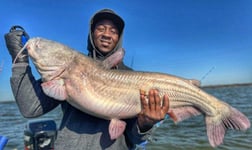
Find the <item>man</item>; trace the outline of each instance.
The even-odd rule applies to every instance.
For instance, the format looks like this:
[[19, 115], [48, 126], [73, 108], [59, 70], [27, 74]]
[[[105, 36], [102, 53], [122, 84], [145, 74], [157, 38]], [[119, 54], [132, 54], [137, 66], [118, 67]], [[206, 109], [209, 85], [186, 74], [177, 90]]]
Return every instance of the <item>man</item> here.
[[[62, 121], [58, 133], [57, 139], [55, 145], [55, 149], [64, 150], [64, 149], [69, 150], [73, 149], [76, 150], [90, 149], [94, 150], [103, 149], [116, 150], [133, 148], [137, 144], [143, 142], [154, 124], [163, 119], [168, 110], [169, 104], [168, 97], [166, 96], [162, 99], [158, 96], [158, 92], [155, 90], [149, 90], [149, 103], [146, 102], [146, 97], [143, 91], [139, 94], [142, 104], [142, 112], [135, 118], [125, 120], [127, 124], [124, 134], [115, 140], [110, 140], [108, 129], [109, 121], [94, 117], [82, 112], [69, 104], [65, 101], [58, 101], [45, 95], [42, 90], [41, 85], [41, 80], [35, 80], [32, 74], [28, 59], [27, 52], [23, 53], [27, 56], [20, 58], [18, 58], [12, 68], [11, 86], [16, 101], [23, 116], [27, 118], [31, 118], [40, 116], [50, 111], [59, 105], [61, 105], [63, 113]], [[122, 41], [124, 25], [124, 21], [116, 14], [111, 10], [105, 9], [98, 12], [91, 18], [90, 25], [90, 30], [88, 38], [88, 44], [89, 56], [97, 60], [103, 60], [115, 52], [117, 49], [122, 47]], [[8, 49], [12, 57], [13, 61], [22, 46], [22, 35], [29, 38], [27, 33], [23, 30], [12, 30], [11, 32], [5, 35], [6, 43]], [[111, 69], [131, 69], [122, 62]]]

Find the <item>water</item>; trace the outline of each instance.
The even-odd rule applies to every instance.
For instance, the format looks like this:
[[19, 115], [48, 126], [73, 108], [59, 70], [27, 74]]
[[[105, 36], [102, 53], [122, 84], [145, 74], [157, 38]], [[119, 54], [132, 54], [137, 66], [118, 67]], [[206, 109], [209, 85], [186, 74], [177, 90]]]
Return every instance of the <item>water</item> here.
[[[23, 142], [23, 138], [24, 128], [28, 120], [22, 117], [15, 102], [3, 102], [5, 103], [0, 103], [0, 135], [6, 136], [8, 138], [8, 142], [4, 150], [22, 150], [24, 149]], [[62, 114], [59, 106], [56, 109], [41, 117], [34, 119], [28, 119], [30, 120], [47, 119], [51, 119], [55, 120], [58, 125], [59, 125]]]
[[[147, 145], [146, 149], [157, 150], [172, 149], [181, 150], [185, 149], [190, 150], [209, 150], [213, 149], [209, 144], [206, 134], [205, 126], [205, 122], [203, 116], [199, 116], [183, 121], [176, 125], [169, 119], [164, 122], [159, 128], [157, 128], [151, 137], [151, 141]], [[24, 119], [20, 114], [17, 107], [16, 103], [12, 102], [6, 103], [0, 103], [0, 135], [7, 136], [9, 140], [5, 150], [23, 150], [23, 133], [24, 127], [27, 122], [27, 119]], [[209, 93], [225, 101], [239, 110], [245, 114], [252, 121], [252, 86], [236, 86], [234, 87], [230, 87], [212, 88], [204, 89]], [[221, 150], [245, 150], [252, 149], [252, 128], [244, 132], [229, 130], [225, 136], [224, 143], [220, 146], [214, 149]], [[56, 120], [57, 124], [60, 122], [60, 118], [62, 115], [60, 112], [60, 108], [58, 108], [53, 111], [40, 118], [47, 119], [52, 119]]]

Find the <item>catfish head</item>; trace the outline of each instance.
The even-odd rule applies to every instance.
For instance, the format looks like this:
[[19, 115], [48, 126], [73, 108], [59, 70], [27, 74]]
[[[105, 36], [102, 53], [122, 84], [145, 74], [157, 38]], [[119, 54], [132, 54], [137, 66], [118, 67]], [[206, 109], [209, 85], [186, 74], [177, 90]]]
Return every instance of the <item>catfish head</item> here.
[[[68, 47], [59, 43], [49, 40], [41, 38], [31, 38], [20, 51], [19, 53], [21, 54], [23, 50], [27, 49], [29, 55], [37, 70], [41, 76], [43, 82], [52, 80], [61, 75], [64, 71], [71, 63], [75, 55], [75, 53]], [[18, 54], [17, 57], [23, 57]]]

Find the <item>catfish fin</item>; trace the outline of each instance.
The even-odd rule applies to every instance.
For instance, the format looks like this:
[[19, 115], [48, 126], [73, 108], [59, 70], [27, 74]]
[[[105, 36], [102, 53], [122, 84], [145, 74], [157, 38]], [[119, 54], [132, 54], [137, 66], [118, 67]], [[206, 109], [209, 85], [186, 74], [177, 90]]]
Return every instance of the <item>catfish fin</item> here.
[[67, 98], [67, 94], [64, 83], [63, 79], [59, 79], [57, 80], [53, 80], [46, 82], [42, 83], [41, 85], [44, 93], [50, 97], [51, 97], [57, 100], [65, 100]]
[[114, 53], [104, 60], [102, 62], [102, 66], [106, 69], [110, 69], [120, 63], [123, 59], [125, 52], [123, 48], [119, 48], [118, 50], [114, 52]]
[[178, 119], [175, 113], [171, 110], [170, 109], [167, 113], [171, 119], [175, 122], [178, 122]]
[[[175, 123], [177, 123], [187, 119], [194, 116], [200, 115], [202, 113], [199, 110], [194, 107], [190, 106], [186, 106], [182, 107], [179, 107], [173, 108], [170, 110], [172, 113], [174, 117], [171, 117]], [[169, 113], [171, 112], [168, 112], [169, 116], [170, 115]], [[173, 119], [174, 118], [176, 119]]]
[[194, 79], [190, 79], [188, 80], [187, 81], [187, 82], [197, 87], [200, 87], [201, 86], [201, 82], [198, 80]]
[[110, 122], [109, 127], [109, 131], [110, 139], [113, 140], [121, 136], [123, 133], [126, 127], [126, 122], [125, 122], [121, 120], [116, 119], [112, 119]]

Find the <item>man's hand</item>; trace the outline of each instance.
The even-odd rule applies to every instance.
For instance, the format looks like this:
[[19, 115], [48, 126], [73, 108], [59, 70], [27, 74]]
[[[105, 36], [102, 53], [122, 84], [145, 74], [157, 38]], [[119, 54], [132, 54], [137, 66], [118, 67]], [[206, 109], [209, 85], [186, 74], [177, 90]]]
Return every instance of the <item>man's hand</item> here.
[[160, 121], [164, 119], [166, 114], [168, 113], [169, 107], [169, 100], [167, 95], [164, 95], [162, 101], [157, 90], [151, 89], [148, 94], [145, 91], [141, 90], [140, 91], [140, 96], [142, 107], [142, 111], [139, 113], [138, 118], [138, 125], [141, 131], [141, 132], [145, 132], [152, 128], [153, 125]]
[[[29, 36], [21, 26], [12, 26], [8, 34], [7, 32], [4, 37], [5, 37], [6, 45], [10, 54], [12, 57], [12, 63], [16, 57], [18, 53], [24, 45], [24, 42], [27, 42], [22, 40], [24, 39], [27, 40], [29, 39]], [[16, 63], [28, 63], [28, 54], [26, 50], [24, 51], [23, 51], [21, 55], [24, 57], [17, 58]]]

